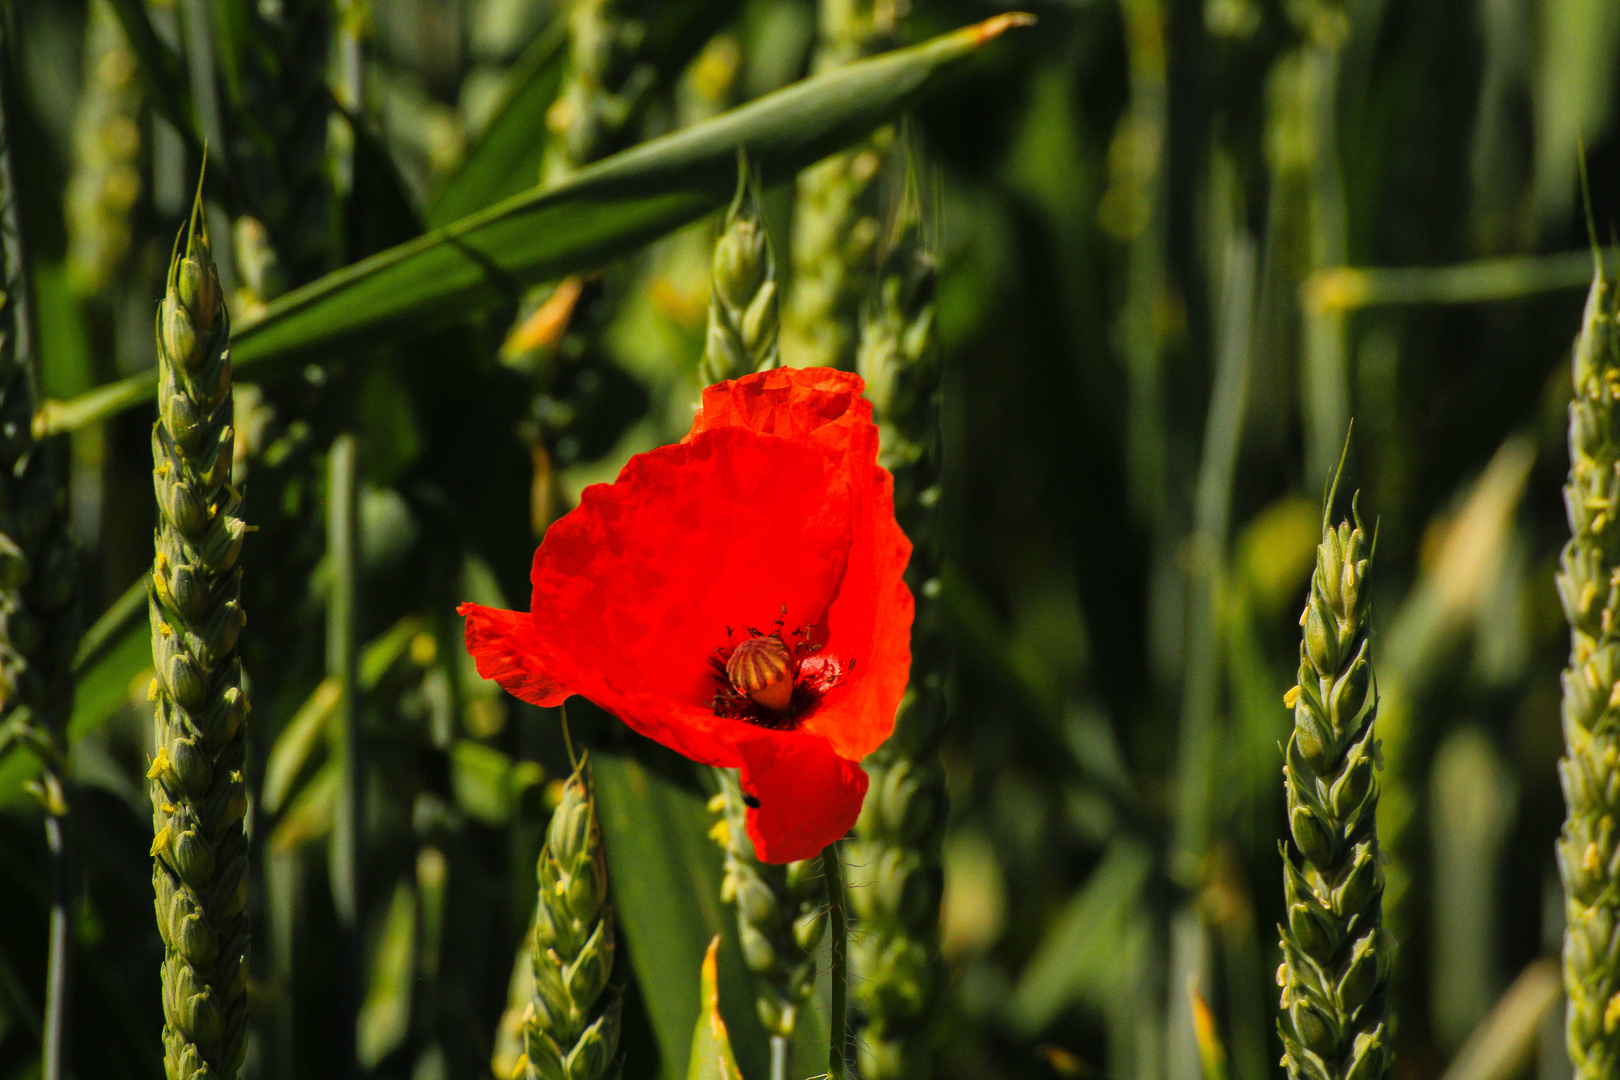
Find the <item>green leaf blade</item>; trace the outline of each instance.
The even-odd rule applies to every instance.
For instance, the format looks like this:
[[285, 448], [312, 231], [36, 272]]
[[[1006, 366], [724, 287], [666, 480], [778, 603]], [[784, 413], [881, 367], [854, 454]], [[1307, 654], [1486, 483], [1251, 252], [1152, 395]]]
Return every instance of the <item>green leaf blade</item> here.
[[[275, 301], [260, 320], [239, 327], [232, 340], [233, 362], [240, 369], [364, 339], [371, 341], [434, 321], [465, 317], [516, 298], [525, 285], [590, 269], [726, 205], [733, 195], [736, 148], [745, 147], [767, 183], [779, 181], [857, 139], [892, 116], [1005, 29], [1029, 22], [1028, 16], [1004, 15], [918, 45], [857, 62], [793, 85], [690, 128], [636, 146], [581, 171], [565, 184], [524, 193], [322, 278]], [[147, 372], [100, 388], [66, 403], [48, 402], [35, 421], [40, 435], [77, 428], [153, 397], [156, 376]]]

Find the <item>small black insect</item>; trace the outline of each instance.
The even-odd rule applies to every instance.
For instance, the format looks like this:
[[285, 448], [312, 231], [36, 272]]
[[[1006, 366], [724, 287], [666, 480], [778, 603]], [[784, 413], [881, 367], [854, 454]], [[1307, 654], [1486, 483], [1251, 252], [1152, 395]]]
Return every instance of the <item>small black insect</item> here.
[[750, 808], [756, 810], [760, 808], [761, 804], [758, 798], [752, 795], [743, 794], [743, 802]]

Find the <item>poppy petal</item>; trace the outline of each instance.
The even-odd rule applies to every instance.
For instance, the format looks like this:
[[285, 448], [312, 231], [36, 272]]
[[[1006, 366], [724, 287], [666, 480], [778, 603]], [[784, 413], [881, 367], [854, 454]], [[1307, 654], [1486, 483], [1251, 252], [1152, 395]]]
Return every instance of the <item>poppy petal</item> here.
[[872, 484], [858, 504], [850, 560], [827, 619], [827, 653], [856, 664], [849, 678], [828, 692], [820, 707], [806, 718], [803, 728], [828, 740], [838, 755], [859, 762], [891, 735], [897, 710], [908, 683], [911, 660], [910, 637], [915, 602], [903, 576], [911, 555], [911, 545], [893, 517], [893, 479], [887, 471], [869, 464]]
[[733, 427], [633, 457], [614, 484], [587, 487], [576, 510], [553, 524], [536, 555], [532, 576], [534, 622], [549, 665], [567, 673], [567, 684], [642, 733], [687, 756], [713, 764], [737, 763], [728, 730], [743, 723], [713, 715], [716, 684], [708, 657], [728, 640], [727, 629], [765, 628], [781, 616], [789, 629], [823, 622], [849, 561], [853, 492], [830, 454], [816, 447]]
[[744, 793], [760, 803], [747, 814], [747, 831], [758, 858], [767, 863], [784, 863], [813, 857], [854, 827], [868, 786], [868, 776], [858, 764], [839, 756], [825, 740], [803, 731], [783, 731], [746, 725], [736, 738], [742, 761], [740, 780]]
[[541, 658], [546, 652], [529, 613], [495, 609], [472, 603], [463, 603], [456, 610], [465, 617], [464, 637], [467, 649], [474, 659], [480, 676], [495, 681], [514, 696], [537, 706], [553, 707], [562, 703], [569, 693]]
[[688, 441], [706, 431], [727, 427], [737, 427], [823, 447], [839, 456], [851, 475], [875, 461], [878, 445], [871, 404], [862, 396], [865, 384], [859, 375], [830, 368], [779, 368], [706, 387]]
[[857, 491], [848, 567], [824, 626], [828, 653], [857, 665], [851, 674], [805, 722], [805, 728], [826, 738], [840, 756], [858, 761], [887, 739], [909, 676], [913, 600], [903, 578], [912, 547], [894, 518], [892, 476], [876, 464], [878, 441], [870, 404], [862, 395], [866, 384], [857, 374], [826, 368], [779, 368], [706, 387], [692, 434], [734, 426], [821, 446], [838, 456]]

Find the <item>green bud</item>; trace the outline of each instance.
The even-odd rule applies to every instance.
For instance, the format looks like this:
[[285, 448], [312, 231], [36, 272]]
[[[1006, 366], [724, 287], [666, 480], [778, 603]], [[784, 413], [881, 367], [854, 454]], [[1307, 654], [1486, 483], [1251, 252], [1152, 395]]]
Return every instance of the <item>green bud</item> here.
[[195, 568], [187, 565], [172, 565], [164, 578], [177, 614], [189, 622], [198, 622], [206, 616], [211, 597]]
[[1291, 813], [1290, 820], [1291, 834], [1300, 852], [1309, 861], [1320, 868], [1331, 864], [1334, 848], [1333, 838], [1315, 811], [1306, 806], [1295, 806]]
[[197, 544], [197, 550], [203, 566], [216, 577], [222, 576], [235, 566], [246, 532], [246, 526], [242, 519], [221, 514], [216, 515], [207, 532]]
[[200, 892], [208, 887], [213, 876], [215, 861], [210, 845], [193, 829], [187, 829], [171, 837], [170, 847], [176, 871], [182, 881], [191, 888]]
[[1312, 704], [1306, 700], [1303, 691], [1296, 705], [1293, 742], [1312, 772], [1317, 775], [1326, 774], [1333, 756], [1336, 741], [1320, 722]]
[[176, 277], [176, 289], [180, 302], [189, 312], [198, 332], [206, 335], [212, 327], [220, 297], [219, 283], [211, 265], [206, 265], [198, 259], [188, 257], [180, 260]]
[[1377, 865], [1377, 858], [1368, 845], [1364, 843], [1357, 846], [1351, 871], [1337, 888], [1334, 899], [1336, 910], [1342, 915], [1348, 916], [1364, 909], [1371, 900], [1375, 892], [1381, 885], [1381, 873]]
[[1328, 608], [1343, 610], [1340, 589], [1344, 564], [1344, 530], [1342, 526], [1338, 531], [1328, 530], [1318, 548], [1317, 566], [1312, 581], [1321, 592]]
[[30, 577], [30, 562], [25, 552], [7, 535], [0, 533], [0, 590], [17, 590], [27, 583]]
[[566, 1070], [569, 1080], [596, 1080], [605, 1074], [616, 1052], [619, 1034], [621, 1007], [620, 1000], [615, 996], [602, 1015], [583, 1032], [566, 1062]]
[[1304, 642], [1307, 656], [1318, 672], [1330, 674], [1337, 672], [1339, 657], [1339, 645], [1335, 618], [1320, 593], [1313, 590], [1305, 612], [1304, 631]]
[[782, 910], [778, 898], [764, 882], [752, 874], [739, 875], [736, 890], [736, 900], [741, 918], [760, 933], [775, 934], [780, 930], [782, 923]]
[[171, 651], [161, 669], [165, 687], [176, 704], [190, 713], [202, 707], [207, 695], [207, 680], [194, 660], [182, 650], [176, 649]]
[[1335, 950], [1338, 936], [1330, 919], [1310, 901], [1299, 901], [1290, 905], [1288, 912], [1289, 932], [1304, 953], [1319, 963], [1327, 963]]
[[751, 924], [744, 923], [739, 926], [739, 938], [746, 966], [753, 972], [760, 975], [773, 975], [782, 971], [782, 965], [775, 949], [769, 939]]
[[1371, 788], [1373, 776], [1373, 760], [1359, 748], [1351, 755], [1340, 775], [1330, 788], [1329, 801], [1334, 814], [1341, 819], [1346, 819], [1361, 806]]
[[1296, 1035], [1305, 1047], [1325, 1059], [1331, 1058], [1336, 1050], [1337, 1037], [1335, 1023], [1326, 1011], [1307, 999], [1299, 998], [1289, 1007], [1289, 1014]]
[[1367, 646], [1364, 642], [1359, 656], [1351, 665], [1346, 673], [1336, 683], [1330, 695], [1329, 710], [1334, 729], [1344, 734], [1354, 731], [1359, 722], [1369, 689], [1371, 669], [1366, 659]]
[[213, 964], [218, 954], [218, 944], [217, 937], [201, 914], [193, 913], [181, 918], [173, 931], [174, 947], [194, 968], [207, 968]]
[[1353, 1013], [1363, 1005], [1377, 987], [1384, 971], [1380, 958], [1376, 933], [1369, 933], [1354, 944], [1349, 964], [1337, 988], [1340, 1007], [1347, 1014]]
[[199, 799], [207, 791], [211, 778], [211, 769], [207, 755], [190, 738], [181, 737], [170, 741], [168, 751], [172, 770], [179, 788], [188, 798]]
[[532, 1072], [546, 1080], [566, 1080], [568, 1075], [560, 1048], [547, 1032], [538, 1024], [525, 1025], [524, 1036], [524, 1046]]
[[173, 523], [181, 534], [189, 539], [199, 537], [208, 523], [209, 515], [198, 494], [189, 482], [172, 474], [157, 483], [159, 504], [167, 520]]
[[818, 908], [797, 917], [793, 925], [793, 937], [796, 945], [805, 953], [811, 953], [816, 949], [825, 932], [827, 921], [827, 914]]
[[[199, 723], [207, 749], [212, 754], [218, 754], [240, 731], [246, 708], [245, 696], [237, 685], [229, 685], [207, 708]], [[235, 684], [240, 674], [225, 677], [227, 682]]]
[[784, 865], [786, 891], [792, 896], [803, 897], [813, 895], [819, 890], [822, 877], [822, 867], [819, 857], [790, 863]]
[[762, 1025], [767, 1032], [775, 1035], [790, 1036], [794, 1030], [795, 1011], [770, 995], [762, 994], [756, 997], [756, 1011]]
[[578, 958], [567, 972], [567, 995], [575, 1002], [591, 1002], [605, 989], [613, 965], [614, 941], [610, 918], [604, 917], [596, 922], [595, 929], [579, 952]]
[[1345, 1080], [1381, 1080], [1387, 1071], [1389, 1056], [1384, 1043], [1384, 1029], [1380, 1024], [1373, 1032], [1357, 1034], [1352, 1047], [1349, 1067], [1345, 1073]]
[[189, 372], [197, 368], [199, 359], [198, 336], [189, 314], [176, 297], [171, 295], [164, 298], [160, 305], [158, 320], [158, 334], [159, 344], [169, 358], [180, 367]]

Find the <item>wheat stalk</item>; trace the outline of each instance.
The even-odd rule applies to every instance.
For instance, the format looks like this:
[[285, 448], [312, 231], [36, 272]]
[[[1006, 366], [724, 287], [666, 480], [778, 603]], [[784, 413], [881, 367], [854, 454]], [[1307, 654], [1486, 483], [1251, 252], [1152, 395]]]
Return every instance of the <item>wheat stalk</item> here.
[[928, 1024], [943, 976], [939, 956], [939, 905], [944, 883], [940, 852], [948, 802], [937, 752], [946, 713], [945, 690], [949, 661], [938, 602], [939, 551], [935, 519], [940, 491], [939, 408], [941, 393], [939, 360], [934, 338], [934, 258], [919, 238], [914, 207], [909, 201], [905, 229], [885, 263], [874, 300], [864, 315], [857, 361], [881, 429], [881, 461], [895, 476], [896, 517], [915, 546], [906, 576], [917, 605], [913, 627], [911, 679], [889, 740], [864, 762], [871, 783], [849, 852], [852, 905], [861, 931], [851, 943], [856, 996], [865, 1015], [863, 1073], [871, 1080], [929, 1075]]
[[[873, 279], [872, 258], [880, 231], [876, 181], [895, 136], [892, 127], [884, 127], [855, 147], [833, 155], [802, 171], [798, 180], [792, 247], [793, 285], [784, 313], [784, 353], [792, 366], [852, 367], [861, 308]], [[832, 69], [893, 44], [904, 0], [820, 0], [818, 7], [819, 42], [814, 66], [818, 72]]]
[[1573, 355], [1574, 398], [1569, 407], [1570, 471], [1564, 493], [1571, 536], [1562, 553], [1557, 585], [1571, 632], [1570, 661], [1563, 675], [1562, 723], [1567, 750], [1558, 767], [1568, 812], [1556, 849], [1567, 902], [1563, 960], [1569, 1054], [1579, 1080], [1613, 1076], [1620, 1067], [1620, 967], [1615, 958], [1616, 920], [1620, 913], [1620, 861], [1613, 822], [1620, 801], [1616, 781], [1620, 756], [1620, 644], [1614, 640], [1616, 610], [1620, 607], [1620, 531], [1615, 520], [1620, 501], [1620, 341], [1617, 337], [1614, 287], [1599, 267], [1593, 277]]
[[160, 394], [152, 441], [159, 524], [148, 596], [153, 648], [156, 754], [149, 771], [155, 837], [151, 848], [157, 919], [165, 950], [162, 972], [165, 1064], [169, 1080], [228, 1080], [238, 1074], [247, 1050], [247, 843], [242, 823], [248, 806], [243, 776], [246, 710], [237, 640], [245, 618], [239, 603], [240, 572], [236, 567], [246, 528], [240, 516], [241, 498], [231, 483], [234, 436], [228, 317], [198, 198], [186, 236], [185, 251], [172, 259], [157, 324]]
[[570, 0], [568, 7], [569, 45], [568, 71], [561, 91], [547, 114], [546, 142], [542, 163], [542, 183], [556, 184], [572, 171], [611, 152], [617, 139], [638, 111], [656, 79], [656, 72], [641, 59], [641, 46], [647, 35], [647, 23], [631, 0]]
[[775, 256], [761, 215], [757, 180], [751, 176], [743, 156], [739, 155], [739, 185], [714, 250], [706, 341], [700, 372], [705, 385], [780, 366], [778, 343], [779, 324]]
[[74, 123], [74, 168], [66, 191], [65, 206], [69, 237], [69, 267], [76, 289], [87, 295], [99, 293], [113, 282], [129, 251], [132, 239], [130, 213], [143, 188], [139, 168], [143, 140], [140, 125], [143, 100], [135, 59], [123, 31], [106, 0], [96, 0], [89, 7], [85, 38], [84, 85]]
[[1298, 680], [1285, 699], [1294, 712], [1294, 726], [1286, 747], [1284, 771], [1291, 836], [1302, 860], [1297, 864], [1283, 845], [1286, 923], [1279, 927], [1284, 959], [1277, 976], [1282, 989], [1279, 1027], [1291, 1080], [1383, 1080], [1390, 1063], [1386, 991], [1396, 943], [1382, 923], [1383, 872], [1375, 827], [1378, 749], [1374, 734], [1377, 698], [1369, 648], [1369, 599], [1365, 585], [1371, 551], [1358, 514], [1335, 529], [1329, 526], [1332, 493], [1324, 509], [1323, 532], [1305, 611]]
[[249, 306], [270, 301], [284, 286], [302, 284], [335, 268], [341, 255], [340, 231], [328, 152], [328, 129], [333, 100], [328, 69], [335, 21], [333, 0], [279, 0], [275, 5], [240, 5], [246, 24], [233, 35], [219, 34], [222, 51], [230, 50], [230, 77], [222, 81], [231, 95], [231, 128], [227, 133], [233, 181], [252, 220], [239, 220], [234, 244]]
[[609, 902], [606, 856], [596, 813], [589, 764], [583, 762], [568, 780], [548, 826], [546, 842], [538, 861], [538, 900], [531, 934], [530, 959], [534, 980], [534, 991], [521, 1019], [523, 1053], [513, 1073], [513, 1080], [601, 1080], [614, 1065], [620, 1031], [621, 997], [606, 990], [615, 954], [612, 906]]
[[721, 892], [723, 901], [736, 904], [738, 935], [745, 964], [757, 978], [756, 1008], [761, 1022], [772, 1038], [772, 1077], [784, 1076], [788, 1046], [802, 1010], [815, 989], [816, 963], [813, 953], [827, 929], [822, 861], [820, 857], [781, 865], [762, 863], [756, 856], [746, 831], [747, 807], [736, 770], [715, 769], [720, 789], [709, 807], [723, 815], [713, 833], [725, 851], [725, 870]]

